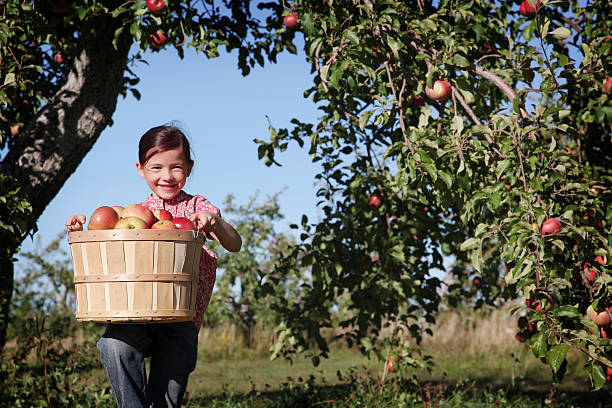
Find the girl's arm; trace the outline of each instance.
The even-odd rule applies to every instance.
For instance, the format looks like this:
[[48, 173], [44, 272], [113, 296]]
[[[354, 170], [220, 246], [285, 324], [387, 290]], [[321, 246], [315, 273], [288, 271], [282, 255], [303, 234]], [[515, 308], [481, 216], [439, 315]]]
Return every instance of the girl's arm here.
[[218, 216], [212, 213], [203, 210], [202, 212], [191, 214], [190, 219], [197, 224], [199, 231], [211, 234], [215, 240], [227, 250], [231, 252], [236, 252], [240, 251], [242, 242], [240, 235], [236, 231], [233, 226]]

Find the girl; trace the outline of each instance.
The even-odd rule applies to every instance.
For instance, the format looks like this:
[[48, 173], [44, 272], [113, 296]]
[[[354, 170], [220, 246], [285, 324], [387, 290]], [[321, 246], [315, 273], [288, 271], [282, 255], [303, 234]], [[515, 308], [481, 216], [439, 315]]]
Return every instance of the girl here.
[[[197, 336], [214, 286], [217, 261], [215, 254], [204, 245], [200, 262], [200, 272], [194, 322], [146, 324], [109, 324], [98, 344], [101, 360], [104, 366], [119, 407], [127, 408], [142, 407], [179, 407], [186, 388], [189, 374], [195, 367], [197, 356]], [[166, 209], [176, 217], [189, 217], [209, 238], [216, 239], [227, 251], [238, 252], [242, 243], [241, 238], [232, 226], [221, 218], [220, 211], [201, 195], [192, 196], [182, 190], [193, 167], [189, 143], [182, 131], [173, 126], [159, 126], [151, 129], [142, 136], [139, 143], [139, 161], [135, 164], [140, 177], [144, 179], [151, 190], [151, 194], [142, 204], [151, 210]], [[86, 221], [85, 215], [72, 215], [66, 222], [67, 231], [81, 230]], [[144, 357], [151, 357], [148, 380], [145, 370]]]

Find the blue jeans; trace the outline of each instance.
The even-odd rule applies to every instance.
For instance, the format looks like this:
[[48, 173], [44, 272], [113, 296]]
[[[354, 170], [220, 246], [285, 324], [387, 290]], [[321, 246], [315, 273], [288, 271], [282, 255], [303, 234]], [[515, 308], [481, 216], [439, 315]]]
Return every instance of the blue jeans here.
[[[177, 323], [140, 324], [109, 324], [97, 344], [101, 359], [116, 399], [118, 407], [123, 408], [180, 407], [181, 400], [186, 389], [189, 375], [195, 367], [197, 358], [197, 345], [198, 331], [192, 322], [179, 322]], [[150, 357], [150, 372], [147, 380], [144, 358]]]

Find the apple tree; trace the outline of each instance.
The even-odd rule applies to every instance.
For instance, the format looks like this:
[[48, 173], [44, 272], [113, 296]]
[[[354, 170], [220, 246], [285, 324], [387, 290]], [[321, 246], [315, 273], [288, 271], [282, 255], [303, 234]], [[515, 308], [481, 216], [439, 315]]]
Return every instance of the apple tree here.
[[264, 57], [274, 63], [278, 53], [286, 50], [296, 52], [291, 40], [296, 33], [286, 31], [282, 24], [283, 6], [279, 3], [258, 3], [257, 7], [248, 0], [228, 0], [223, 2], [184, 0], [180, 1], [52, 0], [1, 0], [0, 5], [0, 150], [0, 234], [3, 248], [0, 257], [0, 349], [4, 344], [8, 311], [13, 285], [13, 258], [25, 236], [35, 228], [36, 220], [67, 179], [75, 170], [105, 128], [111, 124], [118, 97], [131, 93], [138, 99], [138, 78], [133, 69], [147, 49], [157, 53], [173, 48], [181, 59], [186, 47], [193, 47], [210, 59], [224, 49], [229, 52], [236, 50], [239, 69], [246, 75], [255, 64], [264, 65]]
[[[272, 299], [272, 307], [282, 313], [277, 350], [287, 355], [319, 345], [312, 358], [327, 354], [326, 327], [367, 352], [394, 353], [403, 366], [424, 364], [417, 347], [427, 324], [433, 322], [441, 301], [439, 290], [459, 299], [472, 293], [478, 307], [524, 297], [527, 304], [515, 311], [528, 317], [531, 351], [549, 365], [556, 380], [564, 376], [568, 348], [575, 348], [585, 356], [585, 368], [595, 388], [602, 387], [612, 364], [610, 314], [612, 310], [612, 276], [609, 270], [612, 219], [611, 192], [612, 55], [612, 11], [609, 1], [538, 1], [463, 0], [297, 1], [288, 4], [300, 21], [293, 29], [304, 34], [306, 55], [312, 67], [313, 86], [304, 93], [319, 106], [320, 116], [315, 124], [294, 119], [292, 129], [270, 129], [270, 140], [258, 140], [260, 157], [269, 165], [282, 162], [282, 153], [294, 143], [307, 150], [313, 162], [320, 163], [318, 198], [324, 218], [316, 224], [306, 220], [298, 227], [302, 239], [274, 274], [291, 274], [308, 267], [312, 278], [299, 300]], [[330, 307], [339, 296], [347, 299], [347, 315], [336, 324]], [[444, 259], [454, 259], [453, 277], [443, 289]]]

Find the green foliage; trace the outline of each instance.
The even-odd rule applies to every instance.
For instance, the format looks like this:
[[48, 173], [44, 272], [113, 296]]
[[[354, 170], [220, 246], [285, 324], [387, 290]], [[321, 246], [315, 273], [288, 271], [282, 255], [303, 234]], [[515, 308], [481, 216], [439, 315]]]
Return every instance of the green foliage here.
[[[539, 332], [531, 340], [533, 352], [549, 364], [557, 381], [563, 377], [566, 345], [582, 351], [587, 358], [587, 370], [596, 389], [602, 386], [601, 365], [612, 366], [609, 339], [599, 337], [597, 328], [584, 314], [590, 304], [600, 310], [612, 304], [610, 267], [593, 261], [597, 255], [611, 258], [612, 192], [611, 144], [612, 98], [604, 87], [612, 63], [610, 35], [612, 16], [609, 3], [545, 2], [535, 18], [521, 17], [514, 2], [471, 0], [430, 2], [371, 1], [295, 2], [291, 5], [302, 22], [306, 52], [314, 74], [314, 85], [304, 93], [317, 103], [322, 113], [314, 125], [293, 119], [294, 129], [270, 129], [270, 142], [258, 140], [260, 156], [270, 166], [292, 141], [307, 147], [312, 161], [321, 163], [318, 195], [324, 218], [315, 225], [304, 219], [300, 228], [301, 241], [280, 264], [286, 275], [299, 268], [309, 268], [312, 278], [301, 299], [291, 302], [277, 298], [272, 307], [284, 315], [279, 346], [287, 355], [316, 343], [324, 356], [327, 350], [321, 329], [334, 325], [328, 305], [347, 295], [348, 318], [338, 323], [346, 339], [364, 349], [381, 348], [381, 340], [397, 331], [384, 329], [394, 325], [420, 342], [423, 322], [433, 322], [441, 300], [438, 293], [443, 285], [435, 269], [443, 269], [443, 256], [457, 259], [446, 293], [457, 300], [473, 295], [477, 307], [523, 296], [534, 303], [528, 311]], [[447, 79], [453, 89], [447, 102], [430, 100], [422, 108], [416, 98], [437, 79]], [[539, 231], [545, 219], [559, 218], [562, 228], [558, 235], [544, 235]], [[591, 283], [585, 277], [585, 265], [598, 273]], [[380, 207], [367, 203], [371, 193], [382, 198]], [[483, 282], [477, 289], [470, 282], [477, 273]], [[544, 313], [532, 312], [541, 304]]]
[[230, 221], [242, 238], [243, 242], [241, 252], [234, 254], [228, 254], [223, 251], [218, 251], [220, 276], [216, 283], [217, 291], [215, 295], [216, 310], [224, 314], [224, 318], [241, 328], [246, 346], [250, 345], [252, 334], [256, 324], [263, 328], [272, 328], [278, 319], [268, 307], [268, 297], [296, 297], [295, 291], [301, 277], [279, 276], [274, 273], [275, 264], [292, 241], [290, 236], [275, 231], [275, 223], [283, 218], [279, 208], [278, 193], [259, 202], [257, 193], [244, 205], [236, 205], [233, 196], [228, 196], [223, 206], [225, 218]]
[[19, 272], [12, 304], [7, 346], [0, 360], [2, 367], [2, 386], [0, 392], [0, 405], [15, 407], [85, 407], [110, 406], [114, 401], [109, 388], [96, 381], [87, 380], [82, 373], [100, 367], [96, 343], [100, 330], [99, 325], [81, 324], [74, 319], [74, 290], [70, 257], [59, 245], [66, 238], [63, 233], [43, 249], [39, 244], [34, 251], [24, 253], [25, 265]]

